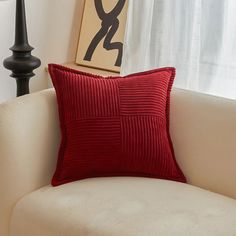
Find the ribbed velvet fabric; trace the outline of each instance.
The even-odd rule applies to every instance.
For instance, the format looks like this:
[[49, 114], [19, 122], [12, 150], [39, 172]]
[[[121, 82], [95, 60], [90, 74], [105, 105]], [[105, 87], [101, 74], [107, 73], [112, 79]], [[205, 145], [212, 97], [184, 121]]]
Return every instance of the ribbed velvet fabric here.
[[52, 180], [52, 185], [55, 186], [77, 180], [92, 177], [121, 176], [134, 176], [151, 177], [186, 182], [186, 180], [175, 159], [169, 132], [169, 111], [170, 93], [175, 75], [175, 68], [163, 68], [122, 77], [103, 77], [70, 69], [59, 65], [49, 64], [49, 70], [57, 95], [60, 121], [62, 137], [56, 170]]

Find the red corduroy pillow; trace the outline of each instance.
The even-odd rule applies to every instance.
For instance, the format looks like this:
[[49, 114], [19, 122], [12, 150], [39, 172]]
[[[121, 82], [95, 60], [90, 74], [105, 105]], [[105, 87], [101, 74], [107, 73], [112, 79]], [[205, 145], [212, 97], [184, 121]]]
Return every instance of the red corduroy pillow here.
[[55, 186], [77, 180], [93, 177], [120, 176], [130, 176], [151, 177], [186, 182], [186, 180], [176, 162], [169, 132], [169, 111], [170, 93], [175, 74], [175, 68], [164, 68], [130, 75], [123, 77], [108, 77], [106, 78], [66, 68], [59, 65], [49, 64], [49, 70], [57, 95], [62, 138], [56, 170], [52, 180], [52, 185]]

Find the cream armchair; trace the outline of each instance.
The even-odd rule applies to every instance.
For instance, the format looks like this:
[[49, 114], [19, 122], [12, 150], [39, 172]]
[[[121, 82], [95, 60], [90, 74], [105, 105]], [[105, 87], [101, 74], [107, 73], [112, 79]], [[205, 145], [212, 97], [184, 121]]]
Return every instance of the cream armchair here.
[[55, 91], [51, 89], [25, 96], [0, 105], [0, 236], [58, 236], [62, 235], [69, 236], [132, 236], [177, 235], [236, 236], [236, 230], [236, 101], [229, 100], [177, 89], [172, 92], [171, 103], [171, 133], [177, 160], [190, 184], [185, 184], [156, 179], [123, 177], [109, 178], [98, 178], [83, 180], [53, 188], [49, 184], [55, 168], [60, 137]]

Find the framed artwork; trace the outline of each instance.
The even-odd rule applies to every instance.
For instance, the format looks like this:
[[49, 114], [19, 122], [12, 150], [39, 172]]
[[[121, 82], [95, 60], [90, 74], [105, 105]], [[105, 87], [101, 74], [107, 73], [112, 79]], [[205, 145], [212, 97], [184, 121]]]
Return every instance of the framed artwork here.
[[119, 72], [122, 60], [123, 50], [123, 42], [124, 38], [126, 21], [128, 4], [128, 0], [85, 0], [85, 4], [79, 40], [77, 52], [76, 63], [77, 64], [90, 67], [112, 71]]

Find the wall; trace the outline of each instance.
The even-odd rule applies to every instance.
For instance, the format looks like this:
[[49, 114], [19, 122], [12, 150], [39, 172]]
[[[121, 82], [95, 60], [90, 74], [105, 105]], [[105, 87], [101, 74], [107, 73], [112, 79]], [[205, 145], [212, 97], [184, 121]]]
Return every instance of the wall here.
[[[32, 92], [44, 89], [48, 87], [48, 75], [45, 70], [46, 65], [51, 62], [58, 63], [70, 62], [75, 60], [75, 56], [83, 6], [84, 0], [25, 0], [28, 28], [29, 43], [36, 49], [31, 53], [40, 58], [42, 62], [41, 67], [35, 71], [36, 76], [31, 79], [30, 86], [31, 92]], [[14, 79], [9, 77], [10, 71], [7, 71], [2, 65], [3, 59], [11, 55], [11, 53], [8, 48], [14, 44], [14, 29], [15, 7], [15, 0], [0, 0], [0, 102], [2, 102], [15, 97], [15, 93], [16, 87]]]

